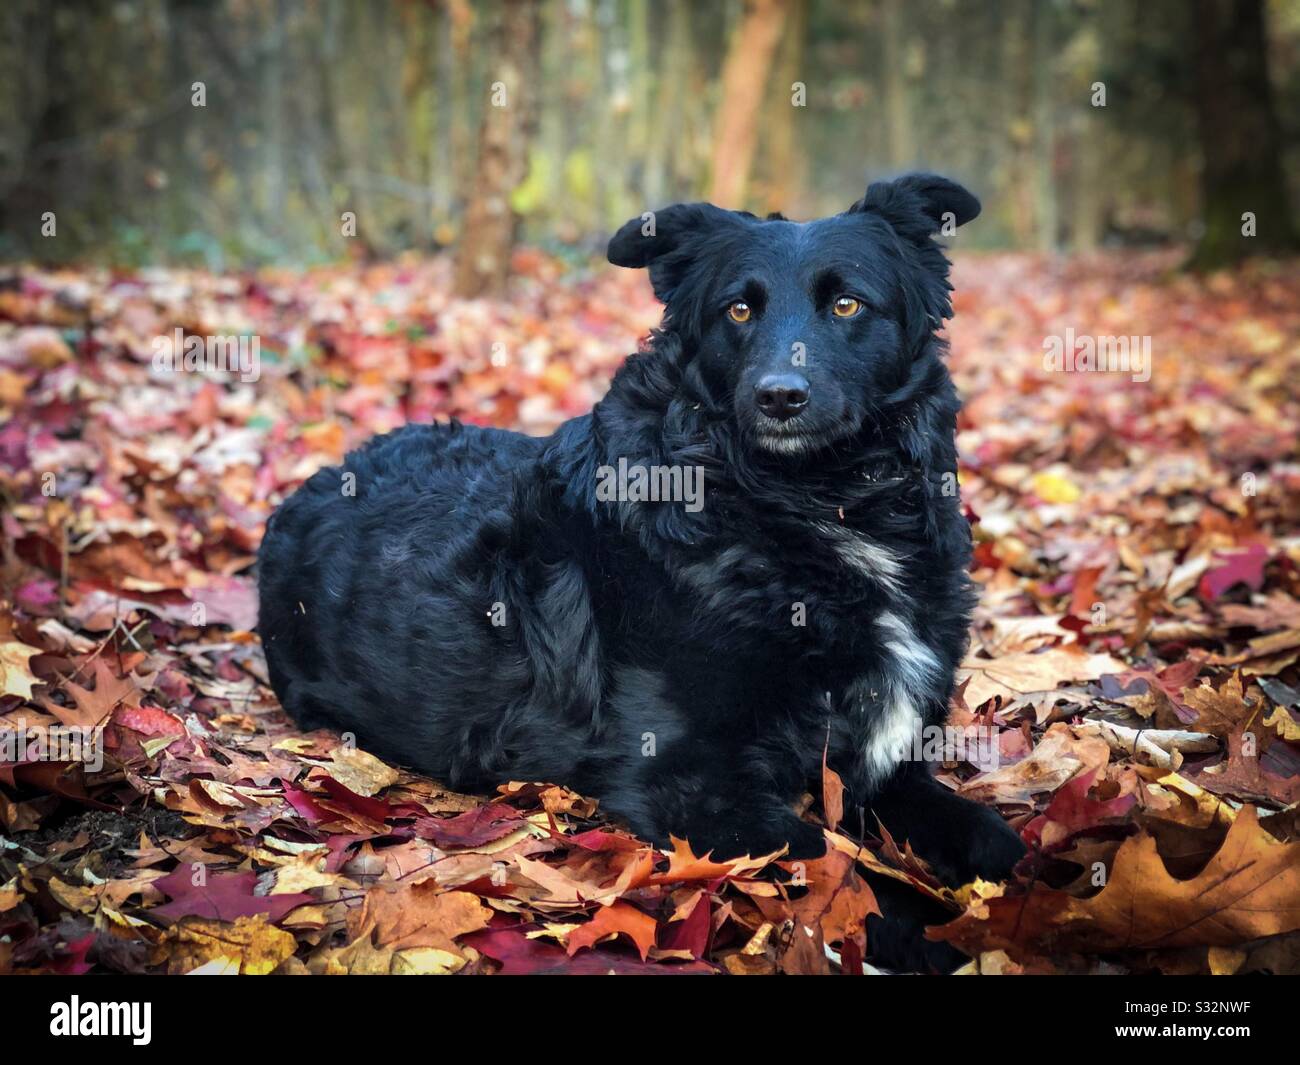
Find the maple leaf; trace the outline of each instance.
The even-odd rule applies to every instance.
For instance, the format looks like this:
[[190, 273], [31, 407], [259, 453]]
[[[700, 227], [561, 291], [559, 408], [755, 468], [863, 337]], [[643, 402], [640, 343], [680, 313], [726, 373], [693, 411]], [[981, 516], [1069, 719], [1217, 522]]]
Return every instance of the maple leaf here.
[[444, 891], [434, 879], [412, 884], [380, 884], [367, 891], [361, 909], [349, 918], [352, 936], [372, 936], [376, 946], [389, 946], [396, 950], [411, 948], [432, 948], [460, 956], [454, 943], [458, 937], [486, 928], [493, 914], [474, 894], [464, 891]]
[[253, 872], [206, 873], [196, 878], [189, 868], [183, 866], [170, 874], [154, 881], [153, 885], [173, 900], [149, 911], [166, 919], [176, 920], [189, 915], [227, 921], [255, 914], [265, 915], [273, 923], [298, 906], [316, 900], [306, 893], [290, 893], [274, 895], [256, 895], [257, 875]]
[[1201, 598], [1208, 601], [1216, 600], [1235, 585], [1242, 583], [1253, 590], [1260, 590], [1264, 580], [1264, 568], [1270, 557], [1269, 549], [1261, 544], [1252, 544], [1242, 550], [1215, 553], [1215, 561], [1202, 577], [1199, 588]]
[[1221, 737], [1226, 737], [1239, 730], [1259, 713], [1259, 707], [1246, 701], [1241, 674], [1237, 672], [1217, 690], [1204, 681], [1195, 688], [1186, 689], [1183, 694], [1183, 701], [1196, 715], [1193, 722], [1197, 729]]

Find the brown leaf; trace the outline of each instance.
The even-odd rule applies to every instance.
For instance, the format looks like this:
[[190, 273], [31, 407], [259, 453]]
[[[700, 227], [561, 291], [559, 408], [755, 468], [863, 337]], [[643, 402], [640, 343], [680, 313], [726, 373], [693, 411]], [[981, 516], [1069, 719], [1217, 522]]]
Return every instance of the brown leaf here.
[[464, 891], [442, 891], [435, 880], [426, 880], [416, 884], [380, 884], [368, 891], [359, 914], [351, 923], [355, 935], [364, 936], [373, 933], [375, 945], [398, 948], [429, 947], [456, 953], [455, 938], [485, 928], [493, 913], [475, 895]]
[[1016, 763], [975, 776], [959, 788], [962, 794], [979, 801], [1012, 805], [1031, 805], [1034, 797], [1046, 792], [1054, 792], [1080, 772], [1094, 772], [1107, 764], [1110, 756], [1109, 746], [1100, 736], [1080, 732], [1063, 723], [1058, 723], [1051, 726], [1029, 756]]
[[840, 777], [827, 763], [827, 750], [824, 748], [822, 764], [822, 804], [827, 826], [831, 831], [836, 831], [843, 816], [844, 808], [844, 786]]
[[76, 708], [62, 706], [47, 697], [41, 701], [44, 708], [59, 719], [64, 725], [91, 728], [100, 725], [107, 725], [114, 710], [120, 706], [138, 707], [143, 691], [132, 673], [120, 678], [101, 656], [95, 659], [93, 665], [95, 684], [94, 689], [88, 689], [69, 680], [63, 685], [73, 698]]
[[958, 919], [927, 933], [932, 939], [946, 940], [971, 953], [1004, 948], [1016, 958], [1060, 951], [1095, 953], [1119, 950], [1157, 950], [1198, 946], [1232, 947], [1258, 938], [1300, 930], [1300, 843], [1280, 843], [1260, 827], [1254, 807], [1242, 808], [1219, 850], [1199, 874], [1189, 880], [1172, 877], [1158, 851], [1155, 839], [1144, 832], [1125, 841], [1117, 853], [1105, 887], [1094, 897], [1082, 899], [1038, 885], [1026, 896], [1005, 896], [975, 901]]
[[1300, 930], [1300, 843], [1280, 843], [1260, 827], [1255, 807], [1244, 807], [1230, 827], [1225, 842], [1200, 875], [1190, 880], [1177, 880], [1168, 873], [1152, 838], [1145, 833], [1127, 840], [1120, 849], [1106, 887], [1098, 896], [1078, 902], [1077, 914], [1093, 924], [1102, 939], [1093, 941], [1123, 947], [1230, 946], [1256, 938]]
[[958, 683], [969, 677], [969, 684], [965, 691], [965, 701], [971, 708], [977, 708], [992, 698], [1000, 696], [1006, 701], [1034, 692], [1053, 691], [1059, 684], [1095, 680], [1104, 675], [1122, 673], [1126, 668], [1124, 663], [1108, 654], [1085, 652], [1072, 645], [1032, 652], [1018, 652], [994, 659], [966, 658], [957, 674]]
[[1237, 672], [1217, 689], [1204, 680], [1196, 687], [1183, 690], [1183, 701], [1196, 712], [1194, 728], [1223, 738], [1230, 735], [1258, 712], [1258, 706], [1246, 702], [1241, 674]]

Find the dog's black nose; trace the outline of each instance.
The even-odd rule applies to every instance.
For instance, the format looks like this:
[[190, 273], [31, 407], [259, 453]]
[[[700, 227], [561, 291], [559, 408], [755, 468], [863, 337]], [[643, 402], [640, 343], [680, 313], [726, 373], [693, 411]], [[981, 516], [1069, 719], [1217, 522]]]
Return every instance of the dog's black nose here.
[[757, 383], [755, 396], [758, 407], [766, 416], [779, 420], [790, 419], [807, 405], [809, 396], [809, 382], [801, 375], [793, 373], [767, 374]]

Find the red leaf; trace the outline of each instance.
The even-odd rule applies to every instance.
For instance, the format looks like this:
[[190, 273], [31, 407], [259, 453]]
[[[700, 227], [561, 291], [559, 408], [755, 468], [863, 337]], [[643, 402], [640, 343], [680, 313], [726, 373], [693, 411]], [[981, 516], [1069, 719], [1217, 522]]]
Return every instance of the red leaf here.
[[151, 913], [170, 920], [177, 920], [185, 916], [197, 916], [232, 921], [241, 916], [265, 914], [270, 922], [278, 921], [293, 909], [305, 903], [316, 901], [311, 895], [300, 893], [260, 896], [253, 894], [258, 875], [252, 871], [207, 874], [200, 885], [193, 884], [193, 871], [184, 865], [167, 876], [154, 881], [153, 885], [170, 897], [172, 901], [154, 908]]
[[697, 959], [704, 957], [708, 948], [711, 930], [711, 905], [707, 894], [701, 893], [692, 911], [684, 920], [668, 924], [662, 933], [662, 947], [667, 950], [687, 950]]
[[517, 929], [504, 930], [489, 930], [464, 936], [459, 942], [502, 964], [503, 975], [560, 974], [583, 975], [616, 974], [673, 975], [685, 973], [707, 974], [717, 972], [713, 967], [703, 962], [677, 963], [651, 963], [638, 961], [631, 957], [598, 950], [585, 951], [570, 959], [561, 947], [536, 939], [530, 939]]
[[417, 836], [431, 841], [441, 848], [463, 848], [479, 846], [500, 840], [518, 828], [523, 815], [513, 807], [498, 803], [488, 805], [445, 819], [426, 817], [418, 818], [413, 827]]
[[1215, 558], [1221, 560], [1219, 565], [1211, 567], [1201, 578], [1199, 593], [1203, 601], [1214, 601], [1234, 586], [1241, 583], [1256, 591], [1260, 589], [1264, 580], [1264, 568], [1269, 558], [1269, 550], [1257, 542], [1241, 550], [1230, 552], [1215, 552]]
[[1135, 794], [1121, 795], [1108, 800], [1092, 799], [1088, 794], [1097, 775], [1096, 771], [1080, 774], [1061, 787], [1041, 815], [1033, 819], [1022, 833], [1027, 843], [1038, 843], [1050, 850], [1062, 846], [1070, 836], [1098, 825], [1107, 820], [1124, 817], [1137, 801]]

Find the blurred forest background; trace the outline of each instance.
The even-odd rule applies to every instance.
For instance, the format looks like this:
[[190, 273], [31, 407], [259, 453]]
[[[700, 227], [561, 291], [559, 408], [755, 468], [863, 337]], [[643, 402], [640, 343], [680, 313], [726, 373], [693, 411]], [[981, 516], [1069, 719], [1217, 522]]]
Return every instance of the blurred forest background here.
[[[616, 224], [645, 209], [694, 198], [801, 218], [844, 209], [873, 177], [923, 166], [966, 179], [986, 201], [986, 216], [966, 245], [1044, 251], [1187, 242], [1204, 266], [1294, 246], [1296, 229], [1288, 205], [1300, 202], [1300, 2], [1288, 0], [528, 0], [6, 0], [0, 21], [0, 256], [47, 261], [190, 262], [216, 269], [272, 262], [305, 263], [461, 246], [458, 290], [467, 295], [495, 286], [514, 240], [586, 256]], [[41, 239], [41, 215], [56, 210], [59, 241]], [[1256, 215], [1256, 237], [1241, 240], [1242, 212]]]

